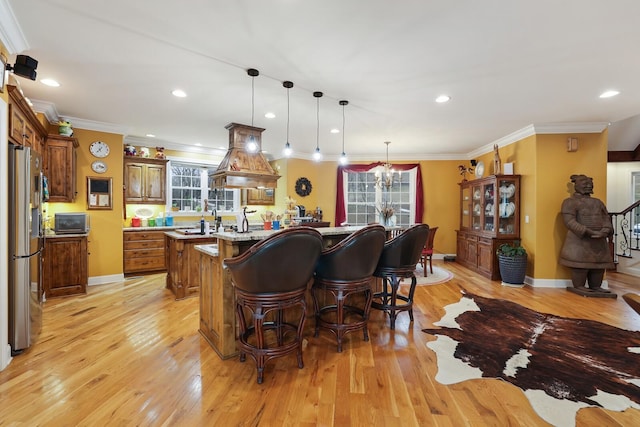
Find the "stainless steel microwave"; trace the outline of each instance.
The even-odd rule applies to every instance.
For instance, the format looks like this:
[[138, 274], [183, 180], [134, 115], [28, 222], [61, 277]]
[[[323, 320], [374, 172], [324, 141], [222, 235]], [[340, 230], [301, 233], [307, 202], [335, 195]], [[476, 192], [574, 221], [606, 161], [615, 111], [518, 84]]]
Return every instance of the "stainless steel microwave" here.
[[56, 234], [71, 234], [88, 233], [90, 230], [90, 216], [86, 213], [56, 213], [54, 221], [54, 230]]

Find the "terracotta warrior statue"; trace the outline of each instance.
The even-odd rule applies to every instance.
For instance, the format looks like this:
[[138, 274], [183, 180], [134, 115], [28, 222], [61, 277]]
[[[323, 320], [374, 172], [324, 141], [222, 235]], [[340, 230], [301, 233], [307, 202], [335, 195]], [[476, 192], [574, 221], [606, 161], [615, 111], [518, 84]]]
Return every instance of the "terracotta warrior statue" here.
[[[590, 197], [593, 192], [593, 179], [585, 175], [572, 175], [571, 180], [574, 184], [575, 191], [573, 195], [563, 201], [561, 210], [563, 219], [568, 231], [560, 255], [559, 264], [572, 268], [572, 282], [575, 292], [588, 296], [603, 296], [598, 294], [608, 294], [614, 297], [616, 295], [601, 287], [605, 269], [614, 267], [608, 243], [607, 238], [613, 234], [613, 226], [604, 203], [598, 199]], [[585, 283], [589, 285], [585, 289]]]

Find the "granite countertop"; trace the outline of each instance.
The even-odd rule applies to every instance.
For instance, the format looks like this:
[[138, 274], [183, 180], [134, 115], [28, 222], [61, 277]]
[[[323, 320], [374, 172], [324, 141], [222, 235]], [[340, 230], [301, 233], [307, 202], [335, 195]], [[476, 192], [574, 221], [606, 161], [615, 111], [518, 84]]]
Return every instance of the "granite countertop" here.
[[49, 230], [45, 232], [44, 237], [46, 239], [64, 238], [79, 237], [87, 237], [89, 233], [88, 232], [84, 233], [66, 233], [58, 234], [53, 231], [53, 230]]
[[[230, 232], [216, 232], [211, 234], [211, 237], [217, 237], [218, 239], [230, 241], [244, 241], [261, 240], [283, 230], [257, 230], [255, 231], [250, 231], [246, 233]], [[346, 227], [331, 227], [315, 228], [324, 236], [350, 234], [364, 227], [362, 226], [348, 226]]]
[[215, 257], [219, 256], [218, 245], [219, 244], [207, 244], [203, 245], [193, 245], [196, 250], [206, 254], [210, 256]]
[[[175, 239], [187, 240], [192, 239], [201, 239], [205, 238], [209, 239], [217, 237], [217, 233], [213, 233], [212, 231], [207, 235], [203, 235], [198, 233], [196, 234], [185, 234], [174, 231], [165, 231], [165, 235], [166, 235]], [[190, 229], [193, 229], [193, 227], [186, 227]]]
[[193, 225], [176, 225], [172, 226], [157, 226], [135, 227], [123, 227], [123, 231], [127, 232], [130, 231], [168, 231], [178, 229], [189, 228], [193, 228]]

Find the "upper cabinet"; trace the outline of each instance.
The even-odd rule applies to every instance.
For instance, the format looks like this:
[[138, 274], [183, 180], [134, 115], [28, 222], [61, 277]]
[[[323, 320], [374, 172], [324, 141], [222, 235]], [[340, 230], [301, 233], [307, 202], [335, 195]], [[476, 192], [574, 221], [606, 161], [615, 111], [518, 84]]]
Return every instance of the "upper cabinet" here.
[[45, 150], [44, 144], [46, 135], [46, 130], [35, 114], [18, 88], [15, 86], [7, 85], [9, 95], [8, 99], [9, 115], [9, 141], [15, 144], [30, 147], [43, 155]]
[[248, 189], [243, 189], [241, 195], [242, 193], [242, 205], [275, 205], [275, 189], [263, 188], [265, 189], [254, 189], [250, 188]]
[[166, 159], [158, 159], [129, 156], [131, 157], [124, 156], [124, 177], [125, 203], [154, 204], [165, 204], [166, 200]]
[[76, 180], [77, 158], [76, 150], [80, 144], [76, 138], [59, 135], [51, 134], [47, 136], [45, 146], [45, 175], [48, 180], [49, 202], [71, 202], [75, 199], [77, 192]]
[[461, 230], [475, 232], [488, 237], [512, 239], [520, 237], [520, 175], [498, 175], [461, 183], [461, 219], [460, 224]]

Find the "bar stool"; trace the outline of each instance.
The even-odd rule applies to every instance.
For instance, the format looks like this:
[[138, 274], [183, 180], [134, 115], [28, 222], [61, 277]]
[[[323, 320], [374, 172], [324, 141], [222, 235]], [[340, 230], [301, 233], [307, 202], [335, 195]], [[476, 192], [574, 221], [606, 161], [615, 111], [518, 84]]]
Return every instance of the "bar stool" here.
[[[315, 272], [315, 278], [312, 291], [315, 313], [315, 336], [319, 336], [319, 328], [329, 329], [337, 337], [337, 351], [342, 353], [342, 339], [345, 334], [362, 328], [365, 342], [369, 340], [367, 325], [372, 299], [372, 276], [383, 248], [386, 237], [385, 227], [379, 225], [369, 225], [355, 232], [348, 237], [332, 247], [323, 251], [319, 259]], [[333, 301], [321, 307], [320, 302], [321, 297], [328, 297], [329, 293], [333, 297]], [[364, 302], [358, 300], [358, 294], [364, 295]]]
[[[410, 320], [413, 321], [413, 315], [412, 304], [417, 280], [414, 273], [416, 265], [419, 261], [421, 254], [429, 233], [429, 227], [425, 224], [417, 224], [407, 229], [396, 237], [386, 242], [374, 273], [374, 276], [382, 279], [382, 291], [374, 293], [372, 307], [384, 311], [390, 315], [390, 328], [395, 330], [395, 322], [398, 312], [409, 311]], [[408, 295], [398, 293], [400, 282], [402, 278], [411, 278], [411, 283]]]
[[[322, 236], [318, 231], [309, 227], [297, 227], [278, 232], [252, 246], [244, 253], [236, 257], [224, 259], [225, 263], [230, 272], [235, 291], [237, 316], [240, 328], [238, 342], [241, 363], [245, 361], [247, 353], [255, 360], [257, 369], [257, 383], [262, 384], [265, 363], [271, 359], [297, 352], [298, 367], [303, 369], [302, 344], [302, 335], [306, 314], [305, 294], [323, 247]], [[244, 315], [251, 312], [251, 326]]]

